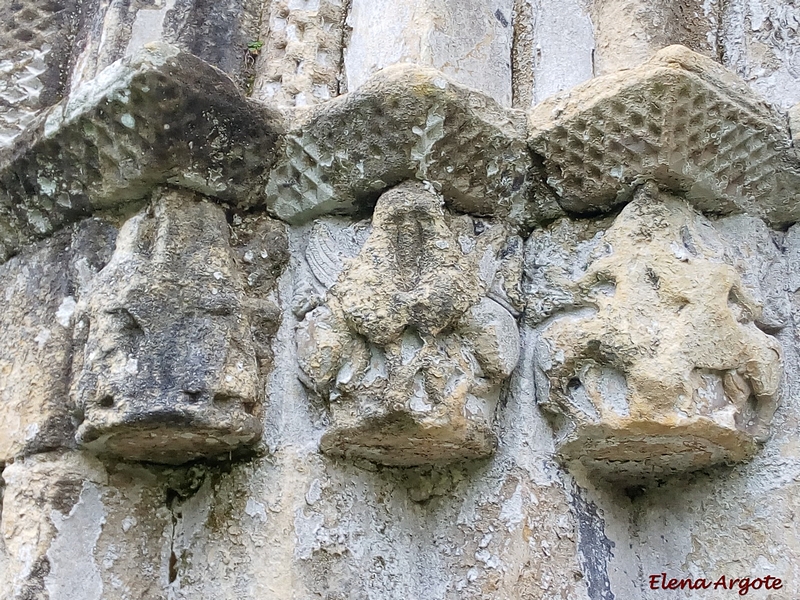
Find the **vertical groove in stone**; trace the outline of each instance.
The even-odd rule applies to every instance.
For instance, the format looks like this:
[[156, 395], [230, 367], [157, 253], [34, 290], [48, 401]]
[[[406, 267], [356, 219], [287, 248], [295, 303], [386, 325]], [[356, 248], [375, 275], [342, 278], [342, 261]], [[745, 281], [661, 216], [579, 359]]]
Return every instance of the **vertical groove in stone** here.
[[527, 108], [557, 93], [567, 90], [594, 77], [593, 58], [595, 46], [594, 27], [583, 0], [564, 0], [556, 5], [542, 0], [524, 0], [523, 4], [529, 13], [520, 25], [528, 30], [521, 35], [517, 35], [515, 56], [518, 60], [517, 77], [527, 77], [526, 85], [530, 97], [522, 108]]
[[177, 10], [167, 16], [168, 25], [174, 19], [178, 25], [185, 19], [184, 31], [176, 30], [176, 35], [170, 37], [176, 40], [178, 46], [192, 53], [231, 76], [242, 91], [248, 88], [250, 46], [258, 46], [262, 4], [262, 0], [228, 0], [224, 3], [217, 0], [194, 0], [192, 13], [183, 18]]
[[348, 23], [348, 19], [352, 6], [352, 0], [345, 0], [345, 4], [341, 19], [342, 33], [341, 38], [337, 82], [337, 90], [339, 95], [343, 94], [348, 92], [347, 81], [345, 69], [344, 50], [349, 44], [352, 33], [352, 29]]
[[348, 20], [354, 31], [345, 51], [345, 65], [348, 88], [352, 90], [364, 83], [375, 72], [397, 63], [414, 63], [433, 67], [454, 80], [491, 97], [503, 106], [511, 106], [512, 96], [511, 74], [513, 27], [512, 22], [513, 0], [499, 0], [491, 4], [481, 0], [464, 0], [460, 2], [393, 0], [376, 3], [371, 0], [354, 0]]
[[93, 78], [107, 66], [150, 42], [161, 41], [178, 46], [225, 72], [235, 80], [241, 89], [246, 89], [249, 68], [252, 64], [247, 45], [258, 42], [258, 26], [262, 0], [152, 0], [146, 3], [138, 0], [122, 1], [87, 0], [87, 8], [84, 12], [80, 42], [75, 45], [72, 88]]
[[312, 105], [337, 96], [339, 92], [339, 79], [342, 50], [343, 26], [346, 0], [278, 0], [270, 4], [268, 22], [261, 27], [268, 31], [260, 59], [257, 63], [252, 95], [254, 99], [271, 102], [286, 106], [303, 106]]

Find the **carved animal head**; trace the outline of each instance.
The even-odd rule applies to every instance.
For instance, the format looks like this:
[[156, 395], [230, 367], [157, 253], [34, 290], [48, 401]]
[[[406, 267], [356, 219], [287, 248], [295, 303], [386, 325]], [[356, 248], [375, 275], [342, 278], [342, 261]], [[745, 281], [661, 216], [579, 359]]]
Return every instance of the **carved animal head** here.
[[83, 318], [85, 343], [79, 375], [72, 389], [86, 416], [76, 435], [83, 446], [129, 458], [176, 463], [192, 458], [227, 453], [257, 440], [262, 429], [257, 413], [262, 400], [257, 350], [253, 335], [258, 311], [246, 294], [247, 282], [231, 243], [229, 228], [224, 212], [215, 205], [170, 193], [156, 201], [149, 212], [140, 213], [127, 221], [120, 232], [112, 259], [96, 278], [87, 299]]

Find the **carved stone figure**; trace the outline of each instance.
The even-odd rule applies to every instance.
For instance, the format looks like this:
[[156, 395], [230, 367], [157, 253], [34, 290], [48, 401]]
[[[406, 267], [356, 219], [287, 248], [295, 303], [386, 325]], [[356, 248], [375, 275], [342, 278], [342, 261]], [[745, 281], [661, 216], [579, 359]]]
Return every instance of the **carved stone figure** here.
[[269, 337], [277, 329], [278, 309], [267, 296], [286, 258], [286, 240], [282, 225], [265, 217], [235, 221], [232, 235], [224, 211], [213, 203], [198, 201], [188, 192], [158, 191], [150, 208], [129, 219], [121, 229], [112, 259], [93, 281], [76, 334], [86, 342], [75, 369], [74, 397], [86, 415], [76, 434], [79, 442], [88, 449], [132, 459], [176, 464], [199, 457], [229, 454], [258, 440], [261, 434], [260, 408], [263, 398], [261, 375], [271, 361]]
[[546, 233], [528, 243], [529, 291], [562, 288], [550, 296], [550, 307], [539, 301], [532, 312], [541, 322], [536, 353], [537, 393], [544, 409], [553, 417], [558, 451], [567, 461], [576, 460], [611, 477], [626, 478], [700, 468], [723, 461], [736, 461], [751, 456], [768, 435], [782, 371], [781, 349], [775, 339], [755, 326], [762, 314], [727, 255], [725, 245], [712, 224], [679, 199], [658, 192], [654, 185], [648, 185], [626, 206], [607, 231], [573, 236], [572, 273], [544, 254]]
[[[373, 217], [373, 229], [357, 256], [349, 261], [330, 288], [324, 304], [307, 313], [297, 332], [299, 362], [306, 384], [330, 402], [332, 425], [321, 441], [322, 450], [330, 454], [364, 458], [390, 465], [411, 465], [488, 456], [496, 444], [491, 425], [500, 387], [518, 362], [519, 337], [513, 312], [520, 299], [515, 286], [521, 270], [521, 246], [519, 238], [510, 235], [502, 226], [451, 214], [440, 196], [419, 183], [404, 183], [380, 196]], [[324, 271], [323, 261], [313, 257], [315, 271]], [[332, 257], [331, 263], [342, 262], [340, 257]]]

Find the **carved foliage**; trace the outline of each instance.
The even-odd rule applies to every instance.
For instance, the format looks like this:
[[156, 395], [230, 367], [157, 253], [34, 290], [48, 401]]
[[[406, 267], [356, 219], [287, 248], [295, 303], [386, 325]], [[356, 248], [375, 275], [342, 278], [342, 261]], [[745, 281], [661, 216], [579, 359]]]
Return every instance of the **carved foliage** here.
[[332, 426], [322, 439], [322, 450], [332, 454], [360, 457], [388, 464], [409, 465], [485, 456], [492, 452], [495, 440], [490, 426], [501, 383], [515, 367], [519, 352], [518, 330], [510, 310], [517, 299], [514, 286], [521, 272], [521, 246], [518, 238], [510, 236], [500, 225], [488, 225], [465, 216], [457, 217], [444, 208], [441, 197], [418, 184], [403, 184], [381, 196], [375, 209], [372, 231], [356, 258], [348, 262], [327, 295], [325, 303], [308, 313], [298, 329], [299, 362], [307, 385], [330, 401]]

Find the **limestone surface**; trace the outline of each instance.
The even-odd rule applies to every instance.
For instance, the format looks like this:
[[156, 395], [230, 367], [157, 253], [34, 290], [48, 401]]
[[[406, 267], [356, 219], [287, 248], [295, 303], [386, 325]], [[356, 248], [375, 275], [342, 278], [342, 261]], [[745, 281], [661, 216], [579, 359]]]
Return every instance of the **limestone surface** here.
[[[650, 576], [761, 582], [746, 598], [781, 600], [800, 597], [800, 352], [800, 234], [797, 194], [800, 131], [799, 92], [797, 0], [27, 0], [6, 0], [0, 8], [0, 326], [0, 598], [14, 600], [648, 600], [740, 597], [739, 590], [650, 589]], [[782, 580], [780, 589], [764, 590], [765, 577]]]
[[281, 127], [278, 115], [245, 100], [228, 77], [194, 56], [164, 44], [153, 44], [127, 59], [113, 64], [45, 113], [37, 121], [15, 145], [0, 153], [0, 258], [6, 258], [30, 241], [48, 235], [65, 224], [103, 209], [121, 209], [145, 197], [157, 185], [167, 182], [243, 205], [253, 202], [253, 193], [261, 191], [259, 183], [268, 171]]
[[[775, 339], [758, 328], [762, 307], [748, 294], [739, 273], [726, 257], [724, 243], [711, 224], [682, 201], [661, 193], [651, 184], [640, 190], [605, 232], [581, 236], [590, 249], [574, 271], [533, 267], [529, 275], [541, 284], [566, 284], [561, 309], [542, 324], [537, 349], [537, 392], [541, 405], [553, 418], [558, 451], [566, 461], [577, 461], [612, 478], [635, 480], [749, 458], [768, 435], [782, 373], [781, 348]], [[536, 255], [536, 243], [528, 247]]]
[[0, 589], [7, 600], [63, 600], [76, 597], [82, 600], [129, 599], [167, 600], [170, 577], [171, 532], [174, 516], [164, 498], [190, 487], [183, 474], [128, 464], [104, 464], [90, 455], [78, 452], [49, 452], [31, 456], [7, 466], [3, 472], [5, 491], [0, 531], [9, 560], [5, 570], [0, 574]]
[[784, 118], [772, 110], [739, 79], [709, 59], [677, 45], [663, 50], [641, 67], [598, 78], [536, 106], [529, 114], [529, 147], [543, 159], [549, 185], [556, 190], [562, 208], [579, 213], [605, 211], [628, 200], [634, 185], [651, 178], [664, 187], [684, 194], [698, 209], [712, 213], [744, 212], [767, 219], [772, 224], [786, 224], [798, 219], [800, 168]]
[[353, 90], [364, 84], [374, 73], [393, 64], [412, 63], [436, 68], [455, 81], [480, 91], [503, 106], [511, 106], [511, 50], [514, 31], [513, 0], [504, 0], [488, 3], [477, 0], [462, 0], [456, 3], [431, 0], [387, 0], [377, 3], [366, 0], [352, 0], [346, 23], [351, 31], [343, 58], [348, 90]]
[[738, 74], [755, 90], [767, 100], [780, 109], [785, 110], [800, 101], [800, 33], [799, 7], [796, 0], [736, 0], [725, 4], [719, 29], [719, 37], [725, 65]]
[[249, 224], [251, 230], [239, 232], [241, 250], [233, 249], [225, 213], [218, 207], [181, 192], [158, 192], [151, 207], [128, 220], [121, 229], [112, 259], [93, 281], [79, 312], [76, 336], [84, 344], [76, 359], [73, 395], [84, 416], [76, 435], [80, 444], [96, 452], [131, 459], [176, 464], [200, 457], [228, 455], [256, 442], [261, 434], [262, 374], [268, 372], [271, 356], [268, 337], [276, 331], [279, 309], [267, 296], [285, 259], [286, 240], [281, 225], [267, 218]]
[[260, 58], [255, 67], [256, 71], [252, 94], [254, 98], [292, 107], [302, 107], [323, 102], [340, 94], [340, 75], [342, 64], [342, 45], [344, 37], [345, 0], [277, 0], [269, 3], [268, 32], [264, 46], [257, 49]]
[[[442, 197], [418, 183], [405, 183], [380, 196], [373, 218], [373, 229], [357, 256], [346, 266], [330, 289], [325, 304], [307, 313], [297, 332], [299, 365], [310, 388], [329, 401], [332, 425], [321, 441], [322, 452], [394, 465], [414, 465], [488, 456], [497, 443], [491, 426], [500, 386], [515, 367], [519, 356], [518, 332], [514, 316], [490, 294], [497, 279], [521, 271], [521, 243], [500, 226], [478, 226], [468, 217], [456, 217], [443, 207]], [[506, 279], [513, 292], [514, 278]]]
[[577, 0], [565, 0], [555, 3], [544, 0], [517, 0], [513, 9], [514, 42], [512, 49], [512, 86], [513, 106], [526, 110], [556, 93], [563, 91], [592, 78], [595, 73], [595, 36], [592, 22], [589, 16], [587, 3]]
[[247, 56], [247, 44], [259, 39], [258, 29], [263, 4], [262, 0], [218, 0], [214, 2], [189, 2], [182, 0], [165, 0], [158, 2], [138, 2], [128, 3], [82, 0], [82, 19], [77, 29], [73, 47], [74, 57], [70, 65], [69, 89], [73, 91], [96, 77], [107, 67], [116, 61], [139, 53], [147, 45], [156, 42], [173, 45], [228, 74], [242, 90], [247, 89], [247, 79], [252, 73], [252, 65]]
[[72, 445], [75, 428], [75, 412], [67, 401], [73, 353], [73, 331], [76, 307], [90, 280], [108, 261], [114, 246], [116, 230], [110, 223], [97, 219], [87, 219], [30, 248], [0, 266], [0, 287], [5, 306], [0, 311], [0, 426], [0, 463], [5, 464], [19, 456]]
[[398, 65], [382, 70], [357, 90], [311, 110], [287, 135], [284, 147], [266, 186], [266, 205], [271, 213], [292, 223], [302, 223], [324, 214], [354, 214], [374, 202], [382, 191], [405, 180], [414, 178], [431, 181], [452, 203], [457, 210], [485, 216], [498, 215], [511, 216], [521, 220], [528, 189], [529, 171], [532, 167], [525, 143], [524, 118], [522, 112], [504, 109], [489, 98], [453, 82], [434, 69], [411, 65]]
[[72, 37], [75, 31], [81, 4], [80, 0], [67, 0], [60, 2], [41, 2], [34, 0], [21, 0], [3, 3], [0, 7], [0, 62], [0, 147], [10, 144], [30, 126], [39, 111], [57, 102], [65, 95]]
[[710, 57], [720, 57], [720, 28], [723, 11], [736, 4], [738, 0], [734, 0], [723, 7], [721, 2], [697, 0], [595, 0], [589, 3], [593, 22], [595, 26], [597, 43], [595, 65], [595, 74], [604, 75], [625, 68], [634, 68], [652, 57], [661, 49], [674, 44], [679, 44]]

